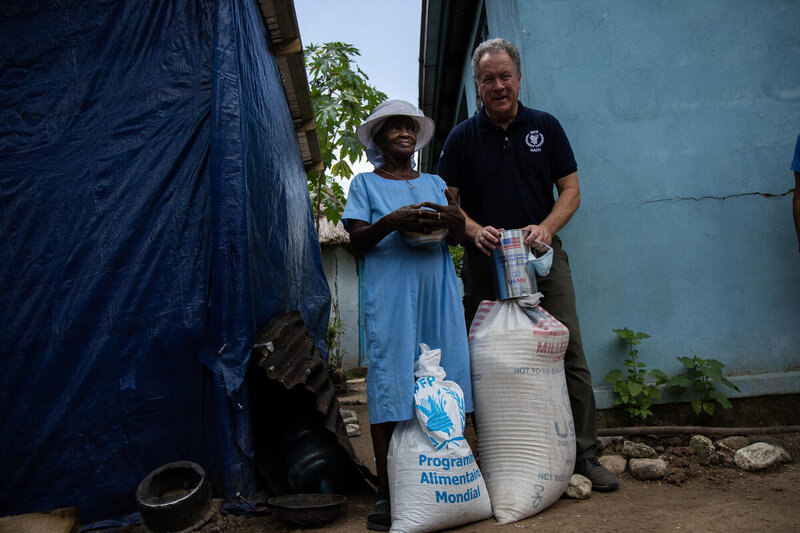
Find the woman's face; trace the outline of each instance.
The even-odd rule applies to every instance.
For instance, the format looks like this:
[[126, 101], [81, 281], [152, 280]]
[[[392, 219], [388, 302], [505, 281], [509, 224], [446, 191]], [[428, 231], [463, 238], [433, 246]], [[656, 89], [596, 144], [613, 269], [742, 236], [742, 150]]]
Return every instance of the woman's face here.
[[417, 135], [415, 121], [409, 117], [403, 116], [392, 116], [387, 119], [378, 135], [376, 143], [385, 156], [398, 158], [401, 157], [411, 157], [415, 150]]

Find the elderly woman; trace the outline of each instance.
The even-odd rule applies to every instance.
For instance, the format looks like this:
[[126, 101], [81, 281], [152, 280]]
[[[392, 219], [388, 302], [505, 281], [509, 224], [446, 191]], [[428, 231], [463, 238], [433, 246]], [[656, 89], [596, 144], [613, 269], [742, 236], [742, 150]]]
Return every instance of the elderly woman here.
[[429, 143], [435, 126], [418, 108], [404, 101], [390, 100], [378, 106], [357, 131], [358, 140], [367, 148], [367, 156], [376, 167], [374, 171], [357, 175], [351, 183], [343, 220], [355, 253], [365, 253], [363, 293], [366, 338], [369, 363], [367, 378], [368, 409], [379, 484], [378, 499], [366, 523], [370, 529], [388, 530], [391, 524], [386, 457], [395, 422], [411, 419], [414, 415], [414, 363], [419, 354], [419, 343], [426, 343], [433, 349], [441, 348], [441, 364], [450, 380], [457, 382], [464, 391], [466, 412], [473, 411], [467, 338], [462, 306], [447, 242], [455, 244], [461, 241], [465, 226], [464, 218], [441, 177], [414, 171], [412, 160], [414, 153]]

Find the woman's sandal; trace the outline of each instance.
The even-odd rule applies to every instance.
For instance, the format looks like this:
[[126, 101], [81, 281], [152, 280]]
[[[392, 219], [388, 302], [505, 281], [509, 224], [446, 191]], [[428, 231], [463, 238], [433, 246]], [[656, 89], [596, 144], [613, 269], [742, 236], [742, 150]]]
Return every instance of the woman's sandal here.
[[378, 492], [378, 498], [371, 513], [367, 516], [367, 528], [372, 530], [383, 531], [388, 531], [391, 527], [391, 510], [388, 487], [379, 487]]

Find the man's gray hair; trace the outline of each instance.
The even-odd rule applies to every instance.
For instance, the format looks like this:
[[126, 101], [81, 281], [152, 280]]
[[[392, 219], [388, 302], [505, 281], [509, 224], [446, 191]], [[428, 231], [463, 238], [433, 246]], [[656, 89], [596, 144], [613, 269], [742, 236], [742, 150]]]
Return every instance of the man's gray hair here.
[[515, 66], [516, 74], [521, 74], [521, 68], [520, 55], [518, 50], [512, 43], [501, 38], [495, 38], [484, 41], [477, 46], [473, 54], [471, 63], [473, 76], [476, 82], [478, 81], [478, 70], [479, 62], [483, 55], [489, 52], [506, 52], [512, 60]]

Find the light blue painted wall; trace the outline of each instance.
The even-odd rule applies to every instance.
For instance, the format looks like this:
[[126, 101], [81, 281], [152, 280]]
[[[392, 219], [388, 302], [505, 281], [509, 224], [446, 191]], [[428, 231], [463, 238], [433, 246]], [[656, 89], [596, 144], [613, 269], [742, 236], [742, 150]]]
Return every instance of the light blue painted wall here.
[[[601, 408], [614, 402], [602, 379], [608, 370], [620, 366], [626, 351], [610, 329], [626, 327], [651, 334], [641, 347], [640, 355], [648, 365], [674, 374], [681, 370], [675, 356], [691, 354], [720, 359], [745, 396], [800, 391], [800, 263], [791, 215], [792, 174], [789, 167], [800, 124], [800, 2], [793, 0], [749, 1], [538, 1], [486, 0], [489, 36], [509, 38], [519, 46], [523, 59], [521, 101], [557, 116], [568, 134], [578, 161], [583, 206], [561, 234], [570, 257], [584, 342]], [[473, 84], [465, 63], [464, 85]]]
[[338, 316], [344, 326], [344, 330], [339, 339], [339, 347], [342, 358], [342, 368], [351, 369], [359, 366], [358, 311], [358, 281], [355, 257], [342, 246], [337, 246], [332, 248], [323, 248], [322, 253], [322, 260], [324, 272], [331, 292], [331, 306], [330, 317]]

